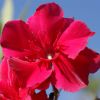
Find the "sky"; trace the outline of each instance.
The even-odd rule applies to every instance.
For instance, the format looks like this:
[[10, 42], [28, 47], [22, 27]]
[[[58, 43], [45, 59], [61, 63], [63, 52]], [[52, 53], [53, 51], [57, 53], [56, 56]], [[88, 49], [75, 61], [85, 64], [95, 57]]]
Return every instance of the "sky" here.
[[[95, 36], [94, 36], [89, 40], [88, 47], [89, 47], [99, 52], [100, 54], [100, 0], [13, 0], [14, 4], [14, 18], [12, 19], [19, 19], [19, 15], [20, 17], [22, 10], [23, 12], [23, 8], [27, 5], [29, 6], [29, 9], [25, 17], [25, 20], [35, 12], [35, 10], [40, 4], [48, 2], [55, 2], [61, 6], [63, 9], [65, 18], [66, 17], [75, 17], [73, 18], [78, 19], [84, 21], [89, 27], [92, 31], [96, 32]], [[67, 93], [63, 91], [62, 93], [61, 91], [61, 97], [60, 95], [59, 100], [78, 100], [77, 98], [80, 94], [80, 92], [74, 93], [68, 93], [67, 91]], [[0, 10], [3, 6], [3, 4], [5, 0], [0, 0]], [[90, 100], [88, 99], [83, 99], [86, 100]], [[31, 3], [28, 2], [31, 1]]]

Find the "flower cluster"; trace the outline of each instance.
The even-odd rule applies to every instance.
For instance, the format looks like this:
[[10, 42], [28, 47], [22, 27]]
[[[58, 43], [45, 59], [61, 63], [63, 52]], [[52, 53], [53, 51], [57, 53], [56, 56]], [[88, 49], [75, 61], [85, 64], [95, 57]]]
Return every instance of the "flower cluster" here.
[[[72, 19], [74, 18], [64, 18], [64, 15], [62, 9], [55, 3], [49, 3], [47, 4], [43, 4], [39, 6], [36, 10], [35, 14], [33, 15], [25, 22], [21, 20], [16, 20], [10, 21], [6, 23], [3, 29], [2, 34], [0, 41], [0, 42], [4, 56], [0, 65], [0, 100], [4, 100], [8, 99], [13, 100], [48, 100], [45, 90], [49, 87], [50, 83], [56, 90], [62, 89], [66, 91], [74, 92], [88, 85], [88, 77], [89, 73], [93, 73], [97, 71], [99, 69], [100, 65], [100, 55], [94, 51], [88, 48], [87, 45], [88, 39], [95, 34], [95, 33], [90, 30], [84, 22], [77, 20]], [[39, 89], [41, 91], [38, 93], [36, 93], [35, 89]]]

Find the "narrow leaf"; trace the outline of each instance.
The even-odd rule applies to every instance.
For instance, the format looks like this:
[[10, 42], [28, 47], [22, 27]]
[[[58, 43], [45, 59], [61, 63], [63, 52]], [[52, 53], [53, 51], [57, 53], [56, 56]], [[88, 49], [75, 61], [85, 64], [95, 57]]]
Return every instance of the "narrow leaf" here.
[[4, 4], [1, 11], [1, 19], [4, 26], [5, 22], [7, 22], [7, 21], [12, 19], [13, 17], [13, 8], [14, 10], [13, 5], [13, 0], [5, 0]]

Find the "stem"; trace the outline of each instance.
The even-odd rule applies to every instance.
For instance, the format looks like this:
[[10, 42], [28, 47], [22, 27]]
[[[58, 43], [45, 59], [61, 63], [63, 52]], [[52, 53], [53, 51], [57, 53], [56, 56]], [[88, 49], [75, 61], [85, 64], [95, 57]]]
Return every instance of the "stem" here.
[[59, 92], [53, 85], [53, 92], [51, 92], [49, 96], [49, 100], [58, 100]]
[[49, 100], [54, 100], [54, 92], [51, 92], [49, 96]]
[[53, 87], [54, 91], [54, 100], [58, 100], [59, 92], [55, 87]]

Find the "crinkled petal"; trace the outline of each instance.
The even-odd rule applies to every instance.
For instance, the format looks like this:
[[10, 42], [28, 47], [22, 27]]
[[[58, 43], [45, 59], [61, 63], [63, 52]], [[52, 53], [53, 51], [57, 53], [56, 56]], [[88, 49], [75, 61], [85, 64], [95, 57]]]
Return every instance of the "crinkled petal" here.
[[7, 98], [0, 94], [0, 100], [7, 100]]
[[26, 89], [19, 89], [19, 93], [20, 97], [21, 100], [32, 100], [31, 95], [29, 93], [29, 89], [25, 88]]
[[[39, 86], [39, 88], [41, 88], [44, 89], [47, 88], [49, 86], [50, 79], [48, 79], [51, 75], [52, 74], [52, 69], [49, 68], [49, 63], [44, 61], [43, 62], [40, 62], [38, 66], [34, 66], [37, 67], [35, 71], [32, 72], [31, 76], [29, 77], [29, 79], [28, 78], [27, 85], [28, 87], [35, 86], [36, 85], [37, 88]], [[42, 85], [42, 84], [44, 84]], [[45, 85], [43, 86], [43, 85]], [[47, 80], [47, 81], [46, 80]], [[46, 82], [45, 81], [46, 81]]]
[[28, 21], [30, 27], [33, 32], [36, 32], [33, 34], [40, 34], [40, 35], [44, 33], [38, 33], [39, 30], [44, 31], [46, 31], [44, 30], [48, 31], [48, 27], [49, 28], [51, 24], [56, 23], [54, 22], [59, 20], [58, 19], [63, 17], [63, 13], [62, 10], [57, 4], [53, 3], [47, 3], [49, 4], [44, 4], [39, 6], [36, 11], [34, 15], [29, 18]]
[[[85, 87], [86, 85], [75, 72], [72, 65], [71, 64], [67, 58], [62, 55], [58, 55], [60, 56], [54, 60], [56, 61], [53, 61], [53, 63], [54, 69], [55, 69], [53, 74], [52, 75], [52, 83], [57, 89], [61, 89], [72, 92], [78, 91], [79, 89]], [[82, 71], [81, 72], [84, 74]]]
[[17, 76], [19, 82], [21, 86], [34, 87], [38, 86], [44, 81], [51, 75], [52, 71], [53, 70], [49, 69], [48, 64], [48, 62], [41, 62], [43, 61], [37, 62], [30, 62], [24, 61], [16, 58], [12, 58], [10, 59], [9, 60], [9, 64], [11, 68], [15, 73]]
[[88, 48], [85, 48], [84, 50], [80, 52], [78, 56], [77, 55], [76, 59], [72, 60], [73, 59], [70, 59], [70, 63], [71, 63], [75, 72], [80, 79], [86, 84], [88, 84], [88, 77], [89, 73], [93, 73], [97, 71], [100, 67], [100, 55], [94, 51]]
[[65, 30], [66, 29], [69, 27], [74, 20], [73, 18], [61, 18], [61, 19], [57, 21], [53, 26], [52, 24], [52, 27], [50, 31], [51, 35], [50, 33], [50, 36], [49, 36], [52, 41], [50, 42], [52, 43], [56, 44], [55, 43], [60, 37]]
[[[52, 40], [52, 33], [54, 36], [54, 32], [53, 29], [52, 29], [55, 24], [58, 25], [56, 24], [63, 16], [63, 12], [61, 8], [55, 3], [49, 3], [41, 5], [40, 5], [37, 9], [34, 15], [29, 18], [28, 21], [29, 26], [33, 33], [35, 38], [36, 38], [36, 40], [40, 41], [43, 48], [44, 47], [47, 45], [49, 45]], [[53, 32], [50, 31], [52, 30]]]
[[18, 94], [13, 87], [8, 84], [7, 81], [0, 81], [0, 94], [1, 94], [6, 98], [13, 100], [19, 100]]
[[32, 40], [32, 34], [29, 30], [28, 25], [24, 22], [20, 20], [13, 20], [15, 21], [10, 21], [6, 23], [3, 29], [2, 33], [1, 40], [0, 39], [1, 45], [2, 47], [11, 49], [16, 50], [23, 51], [25, 49], [29, 49], [30, 48], [29, 43], [30, 40]]
[[10, 57], [8, 56], [13, 57], [13, 56], [16, 57], [22, 57], [26, 55], [26, 56], [33, 55], [36, 57], [37, 56], [43, 56], [44, 54], [45, 53], [41, 50], [40, 43], [34, 39], [33, 34], [30, 30], [28, 25], [24, 22], [21, 20], [13, 20], [15, 21], [10, 21], [6, 23], [3, 30], [2, 35], [0, 40], [3, 51], [5, 57]]
[[[80, 79], [87, 80], [87, 76], [86, 78], [87, 75], [85, 73], [89, 72], [92, 73], [96, 72], [100, 67], [100, 57], [99, 53], [96, 52], [88, 48], [85, 48], [84, 50], [80, 52], [78, 56], [77, 56], [75, 60], [72, 60], [72, 63], [75, 67], [74, 68], [77, 74], [80, 74], [78, 75], [82, 78]], [[84, 73], [84, 75], [81, 71], [81, 69]]]
[[8, 78], [9, 72], [8, 74], [9, 69], [8, 66], [6, 57], [5, 59], [4, 57], [0, 65], [0, 80], [6, 80], [7, 82]]
[[[49, 85], [50, 87], [51, 80], [51, 76], [49, 77], [44, 81], [40, 84], [32, 88], [36, 88], [40, 90], [44, 90], [48, 89]], [[51, 73], [51, 75], [52, 75], [52, 74]]]
[[23, 52], [11, 49], [4, 48], [2, 49], [4, 56], [4, 57], [9, 58], [9, 57], [13, 57], [24, 58], [26, 56], [27, 56], [31, 55], [29, 51], [25, 50]]
[[77, 56], [79, 52], [85, 48], [87, 44], [88, 38], [94, 34], [94, 32], [91, 32], [87, 26], [85, 25], [86, 24], [80, 21], [74, 21], [64, 32], [61, 36], [59, 40], [58, 41], [56, 46], [58, 46], [55, 48], [59, 48], [60, 51], [68, 55], [69, 58], [73, 58], [73, 59]]
[[9, 67], [7, 58], [5, 57], [4, 57], [1, 63], [0, 68], [0, 81], [4, 81], [8, 83], [12, 84], [12, 86], [16, 89], [18, 89], [19, 88], [17, 83], [15, 74], [11, 72]]

